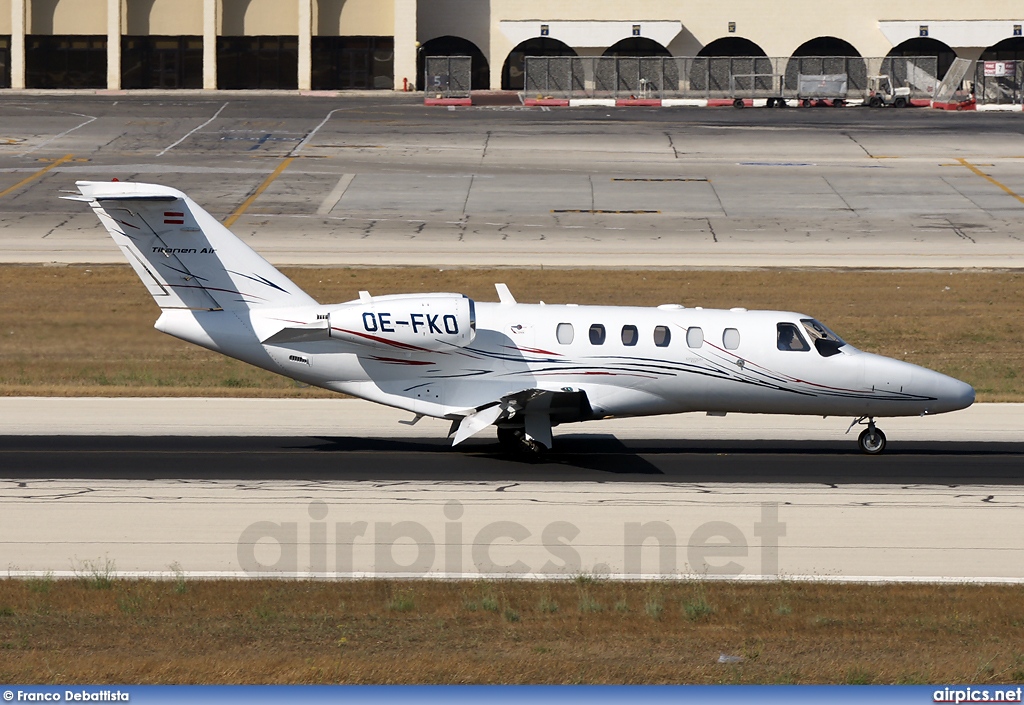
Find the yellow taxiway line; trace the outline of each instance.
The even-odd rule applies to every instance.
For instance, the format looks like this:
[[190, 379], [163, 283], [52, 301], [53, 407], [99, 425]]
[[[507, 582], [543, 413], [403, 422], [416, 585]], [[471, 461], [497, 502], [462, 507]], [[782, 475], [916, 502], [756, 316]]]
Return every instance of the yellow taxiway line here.
[[290, 164], [296, 157], [286, 157], [282, 162], [240, 206], [232, 213], [228, 217], [223, 223], [225, 227], [231, 227], [245, 212], [251, 205], [280, 175]]
[[72, 160], [73, 154], [68, 154], [58, 159], [57, 159], [47, 166], [29, 176], [12, 186], [0, 192], [0, 198], [1, 198], [37, 179], [47, 172], [63, 163]]
[[1020, 202], [1024, 204], [1024, 198], [997, 180], [981, 171], [977, 166], [970, 163], [965, 158], [957, 158], [957, 161], [963, 166], [971, 171], [978, 176], [982, 177], [1008, 194]]

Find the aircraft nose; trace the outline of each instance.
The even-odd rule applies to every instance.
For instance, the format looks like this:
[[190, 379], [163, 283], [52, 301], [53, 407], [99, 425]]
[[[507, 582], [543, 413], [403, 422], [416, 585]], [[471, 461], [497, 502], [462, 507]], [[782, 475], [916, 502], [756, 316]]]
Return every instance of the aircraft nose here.
[[935, 397], [935, 402], [928, 408], [927, 413], [942, 413], [967, 408], [975, 402], [975, 390], [971, 385], [949, 376], [929, 370], [924, 381], [930, 390], [927, 396]]

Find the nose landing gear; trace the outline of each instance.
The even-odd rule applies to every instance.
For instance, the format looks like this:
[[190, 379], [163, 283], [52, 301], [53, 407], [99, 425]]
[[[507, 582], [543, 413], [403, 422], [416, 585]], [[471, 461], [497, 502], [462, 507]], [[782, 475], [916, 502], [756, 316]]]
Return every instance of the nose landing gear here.
[[873, 417], [860, 417], [852, 422], [848, 432], [856, 425], [866, 423], [867, 427], [860, 434], [858, 438], [858, 446], [863, 453], [871, 455], [876, 455], [882, 453], [886, 445], [886, 435], [879, 429], [875, 425]]

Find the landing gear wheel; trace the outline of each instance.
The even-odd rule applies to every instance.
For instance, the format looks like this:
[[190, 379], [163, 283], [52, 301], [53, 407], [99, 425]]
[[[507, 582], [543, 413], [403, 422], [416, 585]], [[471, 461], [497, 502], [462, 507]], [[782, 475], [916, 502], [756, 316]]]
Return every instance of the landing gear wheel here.
[[527, 437], [524, 428], [520, 427], [498, 426], [497, 431], [497, 437], [502, 450], [507, 455], [514, 458], [532, 461], [539, 460], [547, 450], [545, 446]]
[[520, 449], [525, 438], [525, 433], [523, 428], [511, 427], [499, 427], [497, 429], [497, 437], [503, 452], [510, 455], [517, 453]]
[[882, 453], [886, 445], [886, 438], [884, 433], [872, 424], [869, 427], [862, 431], [858, 438], [858, 444], [862, 452], [866, 454], [873, 455]]

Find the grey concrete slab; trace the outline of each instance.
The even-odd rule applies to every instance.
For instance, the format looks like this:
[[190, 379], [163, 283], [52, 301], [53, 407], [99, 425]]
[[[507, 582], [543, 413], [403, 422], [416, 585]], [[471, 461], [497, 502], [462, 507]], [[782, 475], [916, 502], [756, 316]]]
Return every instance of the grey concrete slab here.
[[[94, 261], [110, 250], [96, 243], [96, 230], [77, 217], [81, 205], [54, 200], [78, 178], [148, 180], [182, 188], [220, 219], [236, 211], [290, 155], [299, 155], [256, 198], [234, 226], [276, 263], [398, 264], [402, 263], [681, 266], [809, 265], [896, 266], [1019, 266], [1024, 260], [1019, 224], [1024, 206], [1024, 143], [1016, 114], [939, 115], [929, 111], [807, 110], [779, 111], [585, 109], [562, 111], [435, 110], [416, 105], [409, 97], [355, 97], [333, 100], [223, 93], [209, 96], [21, 96], [0, 106], [0, 193], [26, 178], [28, 183], [0, 197], [0, 261]], [[558, 214], [553, 211], [654, 210], [659, 217], [608, 221], [604, 214]], [[616, 181], [612, 178], [702, 178], [707, 182]], [[957, 163], [958, 156], [976, 164], [998, 184]], [[346, 177], [347, 185], [323, 214], [324, 201]], [[66, 153], [73, 159], [42, 174], [42, 169]]]

